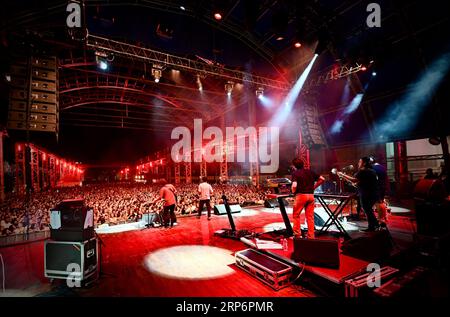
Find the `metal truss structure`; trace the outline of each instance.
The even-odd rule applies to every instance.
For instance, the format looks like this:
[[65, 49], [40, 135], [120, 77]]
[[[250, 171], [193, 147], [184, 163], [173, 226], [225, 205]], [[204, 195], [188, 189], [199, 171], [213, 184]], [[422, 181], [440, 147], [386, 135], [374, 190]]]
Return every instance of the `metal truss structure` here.
[[179, 184], [181, 183], [181, 179], [180, 170], [181, 164], [179, 163], [175, 163], [174, 166], [174, 176], [175, 184]]
[[[43, 189], [56, 187], [59, 181], [81, 182], [83, 178], [83, 171], [74, 164], [67, 161], [31, 143], [17, 143], [15, 146], [15, 158], [16, 162], [15, 177], [16, 182], [15, 186], [16, 190], [19, 194], [24, 194], [28, 187], [37, 193]], [[27, 184], [27, 166], [29, 166], [30, 184]], [[27, 154], [29, 151], [29, 157]]]
[[213, 64], [209, 64], [202, 61], [197, 61], [169, 54], [143, 47], [138, 46], [93, 35], [88, 35], [86, 43], [87, 47], [99, 51], [109, 53], [143, 61], [176, 69], [188, 71], [199, 74], [215, 76], [221, 78], [225, 81], [229, 81], [250, 84], [256, 87], [266, 87], [285, 91], [290, 89], [289, 83], [252, 74], [251, 73], [234, 70]]
[[304, 162], [305, 168], [309, 169], [310, 167], [310, 153], [309, 149], [307, 145], [303, 143], [302, 133], [300, 129], [299, 130], [299, 141], [296, 150], [296, 156], [302, 160]]
[[350, 75], [355, 74], [363, 70], [365, 66], [357, 63], [353, 65], [342, 65], [337, 68], [333, 68], [325, 72], [317, 73], [311, 75], [305, 83], [303, 87], [304, 91], [308, 92], [311, 88], [316, 87], [331, 81], [350, 76]]
[[207, 177], [207, 162], [203, 159], [201, 163], [200, 164], [200, 177], [205, 178]]
[[184, 162], [185, 174], [185, 183], [190, 184], [192, 183], [192, 175], [191, 166], [192, 166], [191, 162]]
[[17, 144], [15, 148], [15, 162], [16, 166], [15, 171], [15, 187], [16, 191], [20, 194], [24, 194], [26, 190], [26, 155], [25, 146], [22, 144]]

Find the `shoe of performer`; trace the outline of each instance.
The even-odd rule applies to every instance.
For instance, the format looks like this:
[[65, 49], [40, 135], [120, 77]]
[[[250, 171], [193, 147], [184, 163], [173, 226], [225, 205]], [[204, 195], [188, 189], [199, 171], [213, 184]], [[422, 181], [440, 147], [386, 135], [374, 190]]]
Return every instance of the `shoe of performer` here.
[[177, 226], [178, 224], [179, 223], [175, 222], [171, 225], [173, 226]]
[[208, 217], [208, 221], [211, 220], [211, 217]]
[[387, 224], [384, 222], [380, 222], [379, 227], [379, 229], [387, 229]]

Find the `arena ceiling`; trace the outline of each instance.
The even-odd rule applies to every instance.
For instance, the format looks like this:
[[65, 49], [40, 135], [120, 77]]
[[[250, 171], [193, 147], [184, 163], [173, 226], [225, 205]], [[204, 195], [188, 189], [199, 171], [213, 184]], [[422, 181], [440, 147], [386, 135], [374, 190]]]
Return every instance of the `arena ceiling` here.
[[[368, 29], [365, 23], [367, 1], [312, 1], [254, 1], [234, 0], [212, 1], [162, 1], [144, 0], [122, 1], [86, 0], [86, 24], [90, 35], [99, 36], [184, 57], [196, 61], [260, 75], [290, 85], [298, 78], [316, 49], [322, 52], [310, 76], [316, 77], [338, 65], [375, 62], [373, 66], [378, 75], [375, 81], [367, 78], [367, 74], [357, 74], [318, 86], [311, 92], [316, 98], [322, 125], [326, 132], [347, 106], [341, 96], [346, 84], [350, 81], [351, 97], [364, 90], [365, 96], [362, 104], [349, 118], [350, 123], [340, 134], [327, 136], [330, 146], [376, 141], [373, 137], [375, 124], [386, 116], [389, 106], [400, 98], [410, 84], [437, 58], [450, 47], [449, 17], [443, 1], [379, 1], [382, 8], [382, 28]], [[195, 117], [213, 122], [225, 113], [226, 125], [247, 122], [249, 95], [255, 92], [256, 86], [235, 84], [231, 101], [224, 92], [225, 78], [209, 74], [200, 78], [204, 90], [199, 94], [196, 73], [169, 67], [164, 68], [160, 83], [155, 83], [151, 73], [152, 65], [137, 58], [115, 55], [107, 70], [99, 70], [94, 48], [86, 46], [84, 41], [70, 41], [65, 24], [67, 1], [7, 1], [2, 11], [2, 48], [4, 52], [19, 39], [28, 38], [37, 39], [56, 51], [59, 62], [61, 139], [73, 144], [85, 133], [87, 139], [117, 134], [144, 135], [167, 139], [168, 132], [176, 125], [189, 126]], [[422, 122], [406, 134], [389, 136], [394, 139], [428, 136], [449, 132], [447, 126], [439, 121], [449, 115], [447, 107], [442, 106], [443, 100], [448, 100], [448, 90], [440, 89], [423, 115]], [[268, 119], [276, 109], [261, 109], [257, 114], [257, 121], [261, 123]], [[266, 87], [264, 94], [279, 96], [287, 93], [283, 90]], [[81, 128], [96, 132], [101, 127], [110, 132], [89, 133], [81, 132]], [[220, 22], [214, 19], [214, 11], [222, 14]], [[293, 44], [298, 41], [303, 45], [298, 50]], [[295, 115], [291, 115], [291, 124], [296, 125]], [[440, 118], [436, 118], [437, 108]]]

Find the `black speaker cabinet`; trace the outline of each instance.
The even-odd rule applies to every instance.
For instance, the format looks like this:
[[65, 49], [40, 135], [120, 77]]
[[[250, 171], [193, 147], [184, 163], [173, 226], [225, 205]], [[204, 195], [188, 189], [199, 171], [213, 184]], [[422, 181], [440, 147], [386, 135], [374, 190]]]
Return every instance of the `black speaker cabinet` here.
[[81, 242], [57, 241], [53, 241], [49, 240], [45, 241], [44, 259], [45, 277], [49, 278], [66, 279], [73, 281], [83, 281], [92, 276], [96, 273], [98, 265], [98, 242], [96, 238], [94, 238], [87, 241]]
[[[218, 204], [214, 205], [214, 214], [217, 215], [222, 215], [226, 214], [226, 209], [224, 204]], [[241, 206], [238, 204], [230, 204], [230, 207], [231, 213], [240, 213], [242, 210]]]
[[94, 237], [94, 219], [93, 210], [85, 205], [84, 200], [78, 199], [80, 200], [65, 200], [60, 203], [54, 208], [50, 212], [51, 239], [59, 241], [83, 241], [88, 240]]
[[347, 241], [342, 244], [342, 253], [349, 256], [360, 259], [370, 262], [374, 262], [385, 259], [389, 257], [393, 246], [391, 237], [389, 231], [385, 230], [381, 230], [379, 231], [371, 232], [364, 236], [352, 239]]
[[[267, 208], [274, 208], [279, 207], [279, 204], [277, 199], [275, 198], [271, 199], [266, 199], [264, 202], [264, 206]], [[289, 202], [285, 199], [283, 197], [283, 201], [286, 208], [287, 207], [289, 206]]]
[[340, 264], [339, 249], [339, 243], [335, 240], [313, 239], [294, 238], [294, 251], [292, 255], [293, 260], [300, 263], [303, 262], [309, 265], [326, 267], [333, 268], [339, 268]]

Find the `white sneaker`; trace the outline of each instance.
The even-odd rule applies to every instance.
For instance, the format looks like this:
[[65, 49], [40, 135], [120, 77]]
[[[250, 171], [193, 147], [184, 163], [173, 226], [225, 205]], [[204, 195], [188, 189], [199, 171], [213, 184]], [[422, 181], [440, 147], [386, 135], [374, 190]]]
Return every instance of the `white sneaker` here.
[[176, 226], [179, 224], [176, 222], [175, 222], [171, 225]]

